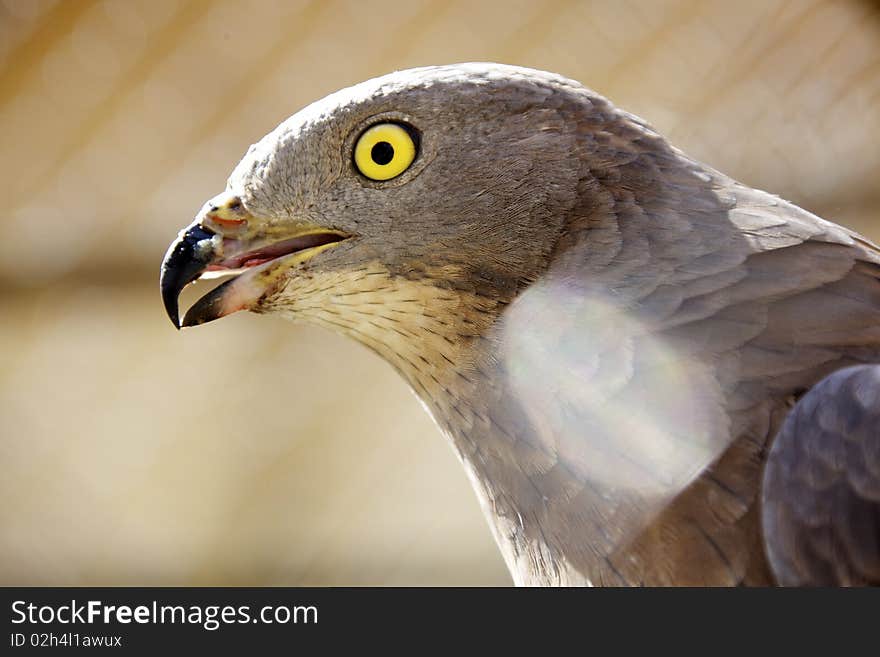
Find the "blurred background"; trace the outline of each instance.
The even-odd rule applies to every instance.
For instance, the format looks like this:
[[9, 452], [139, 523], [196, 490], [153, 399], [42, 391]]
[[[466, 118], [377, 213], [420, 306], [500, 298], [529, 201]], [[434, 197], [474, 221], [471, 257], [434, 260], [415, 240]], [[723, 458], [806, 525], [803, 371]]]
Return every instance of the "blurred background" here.
[[167, 245], [207, 199], [223, 189], [226, 177], [247, 147], [303, 105], [339, 88], [402, 67], [487, 59], [548, 69], [577, 79], [651, 122], [685, 152], [753, 186], [769, 190], [828, 218], [880, 239], [880, 3], [863, 0], [576, 1], [136, 0], [0, 0], [0, 182], [4, 207], [0, 227], [0, 585], [229, 585], [506, 584], [510, 582], [460, 465], [413, 395], [389, 367], [361, 346], [320, 330], [295, 326], [278, 319], [240, 314], [197, 330], [177, 333], [166, 318], [158, 294], [158, 268]]

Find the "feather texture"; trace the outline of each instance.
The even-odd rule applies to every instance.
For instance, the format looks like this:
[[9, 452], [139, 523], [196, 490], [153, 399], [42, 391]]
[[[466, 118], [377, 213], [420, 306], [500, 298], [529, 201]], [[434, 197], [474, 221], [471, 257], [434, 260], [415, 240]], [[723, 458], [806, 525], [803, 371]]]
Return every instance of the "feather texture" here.
[[783, 584], [820, 586], [880, 584], [880, 410], [880, 367], [866, 365], [835, 372], [817, 385], [798, 403], [788, 417], [769, 455], [762, 494], [764, 535], [767, 542], [769, 558], [778, 581]]
[[[403, 375], [455, 446], [516, 582], [523, 584], [764, 584], [772, 582], [759, 525], [759, 495], [768, 449], [793, 401], [827, 374], [848, 365], [880, 360], [880, 251], [866, 239], [769, 194], [745, 186], [681, 153], [648, 125], [575, 82], [544, 72], [492, 64], [467, 64], [402, 71], [333, 94], [288, 119], [250, 150], [231, 176], [228, 189], [249, 213], [249, 234], [266, 236], [303, 221], [352, 237], [287, 272], [251, 309], [318, 323], [351, 336], [377, 352]], [[823, 431], [849, 451], [831, 466], [783, 448], [779, 466], [805, 468], [822, 480], [846, 482], [847, 495], [826, 502], [853, 522], [836, 527], [840, 542], [848, 546], [847, 581], [875, 576], [855, 527], [876, 484], [876, 444], [862, 441], [814, 409], [799, 411], [822, 426], [802, 431], [809, 441]], [[401, 176], [384, 182], [366, 180], [349, 157], [354, 139], [374, 121], [402, 121], [419, 134], [419, 156]], [[791, 498], [797, 487], [777, 478], [763, 496], [781, 509], [775, 550], [799, 550], [800, 519], [822, 504]], [[789, 555], [797, 563], [828, 564], [828, 544], [816, 539], [809, 558]], [[784, 584], [790, 581], [784, 554], [773, 561]], [[842, 399], [839, 420], [855, 408], [853, 395]]]

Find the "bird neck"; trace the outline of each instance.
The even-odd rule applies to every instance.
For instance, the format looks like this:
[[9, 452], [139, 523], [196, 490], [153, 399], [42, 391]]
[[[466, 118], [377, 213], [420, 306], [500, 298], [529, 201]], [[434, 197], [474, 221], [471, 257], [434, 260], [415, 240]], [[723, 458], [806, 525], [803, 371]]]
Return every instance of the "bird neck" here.
[[[567, 572], [562, 553], [551, 555], [551, 549], [540, 537], [546, 511], [546, 500], [529, 478], [532, 469], [552, 470], [556, 457], [533, 444], [530, 421], [518, 404], [510, 403], [515, 396], [506, 387], [510, 377], [500, 371], [502, 341], [495, 327], [515, 293], [512, 289], [463, 290], [437, 285], [437, 277], [418, 279], [390, 275], [379, 263], [365, 267], [356, 279], [330, 273], [315, 275], [308, 293], [298, 294], [282, 312], [294, 319], [316, 323], [353, 338], [371, 349], [395, 368], [410, 385], [449, 440], [463, 464], [507, 564], [519, 584], [556, 581], [573, 584], [586, 582], [582, 576]], [[574, 489], [575, 484], [564, 481], [568, 474], [560, 470], [556, 479], [561, 487]], [[328, 299], [315, 299], [323, 293]]]
[[[467, 474], [498, 546], [517, 584], [548, 584], [579, 585], [590, 584], [583, 570], [569, 565], [563, 545], [553, 544], [544, 539], [543, 528], [566, 520], [551, 516], [561, 509], [548, 508], [548, 499], [536, 486], [530, 476], [535, 470], [552, 471], [558, 491], [579, 491], [583, 486], [572, 473], [558, 466], [556, 456], [535, 443], [529, 419], [507, 386], [510, 376], [499, 371], [501, 342], [490, 318], [496, 317], [497, 307], [489, 312], [484, 299], [455, 297], [443, 293], [430, 299], [432, 308], [419, 334], [394, 337], [372, 325], [361, 327], [356, 337], [387, 360], [412, 387], [452, 446]], [[589, 537], [577, 535], [571, 545], [582, 550]]]

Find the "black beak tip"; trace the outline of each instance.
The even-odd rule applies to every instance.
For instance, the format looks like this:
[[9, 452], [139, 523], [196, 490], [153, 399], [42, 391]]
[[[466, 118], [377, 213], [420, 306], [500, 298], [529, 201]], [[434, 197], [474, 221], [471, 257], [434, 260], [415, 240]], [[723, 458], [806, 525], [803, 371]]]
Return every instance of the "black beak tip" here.
[[173, 324], [175, 328], [179, 331], [182, 327], [180, 323], [178, 315], [174, 313], [169, 312], [169, 317]]
[[222, 302], [224, 295], [232, 281], [228, 281], [218, 286], [194, 303], [185, 314], [180, 325], [181, 328], [187, 328], [207, 323], [216, 320], [224, 315]]
[[163, 260], [160, 277], [160, 289], [165, 310], [177, 330], [181, 329], [178, 298], [183, 288], [198, 277], [210, 261], [210, 255], [203, 249], [198, 248], [200, 243], [213, 237], [214, 233], [199, 225], [193, 225], [170, 246]]
[[188, 312], [181, 322], [180, 328], [190, 328], [206, 322], [198, 318], [192, 317]]
[[175, 284], [169, 284], [169, 280], [165, 275], [164, 268], [160, 283], [161, 293], [164, 307], [169, 318], [176, 328], [180, 329], [179, 317], [178, 298], [179, 290]]

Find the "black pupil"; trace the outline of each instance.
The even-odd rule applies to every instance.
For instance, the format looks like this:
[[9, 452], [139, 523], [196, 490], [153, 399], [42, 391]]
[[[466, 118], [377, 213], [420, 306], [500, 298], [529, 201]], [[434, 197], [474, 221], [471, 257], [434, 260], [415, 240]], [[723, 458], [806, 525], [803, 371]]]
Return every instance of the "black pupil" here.
[[385, 165], [392, 161], [394, 154], [394, 149], [392, 145], [384, 140], [374, 145], [371, 150], [371, 157], [374, 162], [379, 165]]

